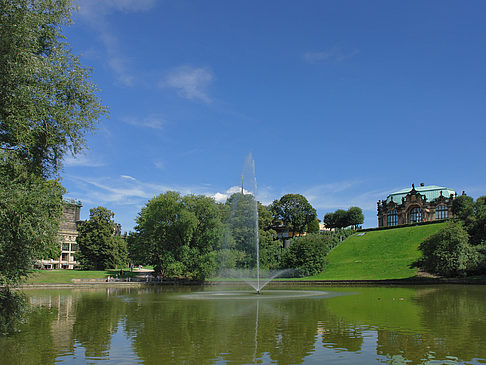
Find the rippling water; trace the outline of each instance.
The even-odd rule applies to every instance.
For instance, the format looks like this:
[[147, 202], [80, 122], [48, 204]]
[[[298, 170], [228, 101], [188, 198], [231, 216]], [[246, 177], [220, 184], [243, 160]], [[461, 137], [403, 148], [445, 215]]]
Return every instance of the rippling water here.
[[269, 288], [262, 296], [232, 288], [226, 288], [184, 287], [115, 288], [25, 291], [34, 310], [19, 332], [9, 337], [0, 338], [0, 364], [50, 364], [54, 363], [77, 364], [250, 364], [255, 363], [304, 364], [359, 364], [486, 363], [486, 286], [446, 286], [327, 288]]

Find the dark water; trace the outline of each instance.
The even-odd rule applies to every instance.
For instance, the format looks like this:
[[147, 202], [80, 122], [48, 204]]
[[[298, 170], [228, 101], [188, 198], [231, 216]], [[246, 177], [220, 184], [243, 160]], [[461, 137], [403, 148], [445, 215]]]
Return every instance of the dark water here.
[[34, 309], [20, 332], [9, 337], [0, 338], [0, 364], [49, 364], [56, 363], [79, 364], [250, 364], [255, 363], [302, 364], [359, 364], [486, 363], [486, 286], [420, 286], [414, 287], [304, 288], [283, 292], [274, 288], [268, 289], [263, 296], [241, 293], [226, 295], [227, 288], [215, 295], [206, 292], [215, 288], [185, 287], [119, 288], [25, 291]]

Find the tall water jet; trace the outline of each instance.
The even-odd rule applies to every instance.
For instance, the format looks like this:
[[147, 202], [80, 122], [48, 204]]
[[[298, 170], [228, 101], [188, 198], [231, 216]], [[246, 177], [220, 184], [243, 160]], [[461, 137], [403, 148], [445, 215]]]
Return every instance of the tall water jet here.
[[227, 229], [222, 262], [222, 269], [220, 275], [224, 277], [238, 278], [246, 282], [255, 289], [256, 294], [260, 294], [263, 287], [274, 278], [286, 271], [279, 271], [261, 270], [260, 265], [260, 245], [259, 228], [258, 203], [256, 199], [257, 191], [257, 183], [255, 173], [255, 163], [251, 153], [246, 157], [241, 174], [241, 186], [228, 199], [226, 203], [229, 209]]

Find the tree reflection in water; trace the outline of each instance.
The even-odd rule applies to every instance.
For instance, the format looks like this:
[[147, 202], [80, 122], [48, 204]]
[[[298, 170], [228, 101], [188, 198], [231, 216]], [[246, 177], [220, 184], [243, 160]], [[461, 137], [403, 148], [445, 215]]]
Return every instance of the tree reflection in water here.
[[480, 286], [441, 286], [406, 288], [336, 288], [335, 290], [354, 294], [329, 298], [314, 297], [269, 300], [256, 296], [254, 300], [186, 300], [182, 295], [201, 288], [182, 287], [126, 288], [27, 292], [29, 300], [38, 310], [30, 313], [29, 323], [22, 325], [20, 332], [0, 339], [0, 354], [3, 364], [69, 362], [82, 357], [89, 360], [113, 360], [123, 350], [127, 361], [154, 364], [188, 363], [209, 364], [219, 362], [239, 364], [276, 362], [280, 364], [295, 364], [324, 361], [339, 353], [339, 359], [365, 359], [371, 363], [405, 361], [414, 364], [422, 363], [427, 359], [443, 360], [453, 357], [464, 363], [486, 358], [486, 319], [485, 288]]

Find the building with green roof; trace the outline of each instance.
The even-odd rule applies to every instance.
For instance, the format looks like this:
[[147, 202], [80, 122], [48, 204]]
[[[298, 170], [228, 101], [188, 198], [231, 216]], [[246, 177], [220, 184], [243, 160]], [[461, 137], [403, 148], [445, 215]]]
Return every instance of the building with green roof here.
[[452, 216], [452, 201], [457, 194], [454, 190], [445, 187], [433, 185], [426, 186], [422, 183], [419, 187], [415, 187], [413, 183], [411, 188], [406, 188], [389, 194], [385, 200], [378, 201], [377, 205], [378, 217], [378, 226], [380, 227], [419, 223], [429, 221], [446, 219]]

